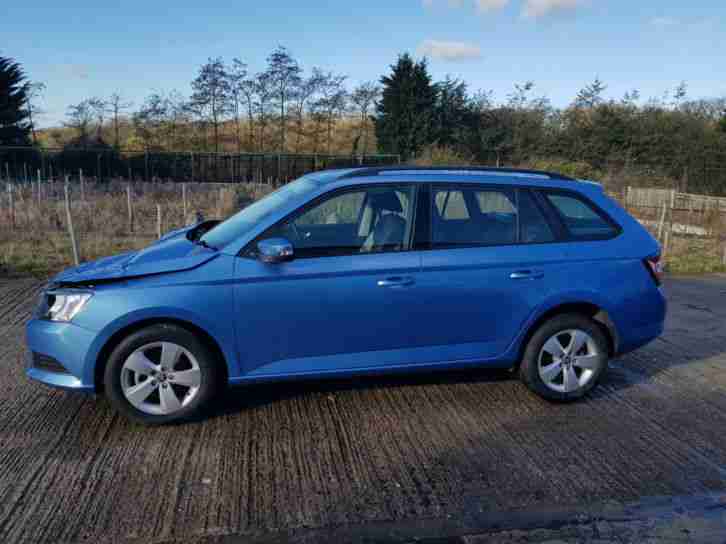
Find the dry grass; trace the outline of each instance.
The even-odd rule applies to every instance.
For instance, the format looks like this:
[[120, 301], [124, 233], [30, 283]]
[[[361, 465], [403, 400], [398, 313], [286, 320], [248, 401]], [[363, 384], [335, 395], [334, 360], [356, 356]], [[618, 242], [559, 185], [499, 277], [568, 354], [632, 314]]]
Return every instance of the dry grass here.
[[[82, 260], [86, 261], [147, 246], [157, 238], [157, 205], [161, 208], [162, 234], [194, 222], [198, 213], [207, 219], [228, 217], [247, 204], [269, 192], [272, 188], [263, 185], [186, 184], [186, 212], [185, 216], [182, 184], [138, 183], [131, 185], [133, 220], [129, 222], [126, 183], [113, 182], [106, 184], [85, 183], [82, 199], [80, 185], [71, 185], [72, 216]], [[73, 264], [72, 250], [69, 240], [62, 186], [43, 186], [39, 200], [36, 188], [27, 186], [14, 191], [14, 226], [8, 207], [8, 196], [3, 194], [0, 212], [0, 274], [30, 273], [36, 275], [46, 275]]]
[[[132, 185], [133, 222], [129, 224], [126, 192], [127, 184], [120, 181], [103, 184], [85, 183], [82, 199], [80, 187], [77, 183], [71, 186], [72, 213], [82, 259], [86, 261], [147, 246], [157, 238], [157, 204], [162, 210], [162, 232], [167, 232], [193, 222], [198, 212], [206, 218], [225, 218], [272, 189], [266, 185], [240, 184], [186, 184], [187, 203], [185, 216], [181, 184], [165, 183], [136, 183]], [[43, 185], [39, 199], [36, 186], [16, 187], [14, 194], [15, 222], [13, 227], [6, 193], [0, 194], [0, 275], [28, 273], [43, 276], [71, 265], [73, 260], [67, 229], [62, 185]], [[725, 271], [724, 256], [726, 217], [713, 211], [707, 214], [683, 215], [676, 212], [671, 219], [675, 222], [700, 226], [706, 230], [706, 237], [687, 236], [669, 232], [667, 246], [664, 233], [661, 241], [665, 246], [665, 260], [669, 272], [679, 274]], [[658, 211], [643, 208], [629, 210], [638, 218], [657, 223]], [[657, 236], [657, 224], [650, 223], [648, 228]], [[430, 161], [437, 162], [439, 157], [432, 154]], [[667, 222], [663, 232], [670, 228]]]

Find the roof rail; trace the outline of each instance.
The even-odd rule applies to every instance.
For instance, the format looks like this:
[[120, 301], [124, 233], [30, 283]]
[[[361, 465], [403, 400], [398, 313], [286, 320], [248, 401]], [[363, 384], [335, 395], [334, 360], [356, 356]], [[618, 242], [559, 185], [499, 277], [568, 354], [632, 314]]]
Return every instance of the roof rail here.
[[344, 179], [379, 175], [387, 173], [396, 173], [408, 175], [424, 175], [429, 172], [436, 173], [444, 173], [462, 175], [488, 174], [493, 175], [540, 178], [545, 179], [572, 181], [576, 181], [575, 179], [558, 173], [527, 169], [510, 168], [488, 167], [428, 167], [406, 166], [392, 166], [384, 167], [362, 167], [343, 175], [338, 179]]

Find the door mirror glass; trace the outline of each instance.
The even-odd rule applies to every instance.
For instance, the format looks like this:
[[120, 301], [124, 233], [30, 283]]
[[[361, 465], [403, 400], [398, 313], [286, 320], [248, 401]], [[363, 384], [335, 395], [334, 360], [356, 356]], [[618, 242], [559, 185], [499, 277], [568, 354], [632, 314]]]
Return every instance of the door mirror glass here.
[[294, 258], [294, 250], [291, 242], [284, 238], [268, 238], [257, 243], [258, 257], [260, 261], [271, 264], [289, 261]]

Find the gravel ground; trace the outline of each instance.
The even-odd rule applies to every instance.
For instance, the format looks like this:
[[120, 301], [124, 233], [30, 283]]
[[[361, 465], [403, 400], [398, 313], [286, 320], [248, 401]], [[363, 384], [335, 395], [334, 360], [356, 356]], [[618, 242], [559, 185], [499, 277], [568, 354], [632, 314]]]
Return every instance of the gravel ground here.
[[[528, 511], [543, 523], [590, 505], [615, 505], [616, 510], [645, 497], [711, 497], [711, 512], [719, 510], [726, 480], [726, 277], [668, 280], [670, 315], [665, 336], [639, 351], [612, 362], [608, 377], [587, 399], [572, 405], [547, 404], [503, 372], [480, 371], [260, 386], [230, 390], [213, 416], [198, 422], [163, 428], [136, 427], [115, 414], [103, 399], [50, 390], [27, 381], [22, 370], [22, 328], [41, 285], [32, 280], [0, 280], [0, 366], [0, 542], [275, 542], [290, 538], [301, 541], [398, 541], [516, 529]], [[499, 533], [500, 542], [518, 542], [521, 535]], [[466, 536], [472, 542], [484, 542], [487, 536]]]

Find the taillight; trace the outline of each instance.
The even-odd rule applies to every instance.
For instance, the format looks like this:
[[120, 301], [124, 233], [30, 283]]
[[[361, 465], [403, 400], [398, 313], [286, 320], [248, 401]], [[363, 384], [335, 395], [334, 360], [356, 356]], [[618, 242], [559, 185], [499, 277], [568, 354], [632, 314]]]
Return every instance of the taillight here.
[[660, 286], [662, 282], [664, 272], [663, 269], [663, 264], [660, 255], [657, 255], [644, 259], [644, 263], [646, 267], [655, 281], [656, 285]]

